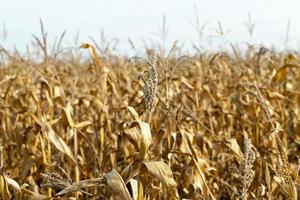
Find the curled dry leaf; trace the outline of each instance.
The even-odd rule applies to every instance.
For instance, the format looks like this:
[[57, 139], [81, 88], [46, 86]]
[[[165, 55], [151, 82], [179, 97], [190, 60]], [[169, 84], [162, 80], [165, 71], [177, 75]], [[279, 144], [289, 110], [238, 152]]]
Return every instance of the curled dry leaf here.
[[10, 178], [6, 176], [4, 176], [5, 179], [8, 185], [12, 187], [18, 191], [18, 192], [21, 191], [21, 187], [20, 186], [15, 180]]
[[131, 127], [137, 127], [137, 125], [140, 129], [141, 138], [140, 145], [140, 149], [141, 157], [144, 158], [145, 158], [150, 145], [151, 145], [152, 139], [152, 137], [150, 127], [148, 123], [141, 121], [136, 121], [131, 124]]
[[140, 161], [136, 161], [130, 164], [122, 171], [121, 175], [126, 185], [134, 176], [135, 176], [139, 174], [141, 164]]
[[132, 199], [121, 176], [120, 177], [119, 173], [114, 169], [108, 173], [104, 176], [106, 179], [108, 185], [114, 196], [115, 197], [119, 199], [128, 200], [132, 200]]
[[137, 149], [140, 149], [141, 140], [142, 136], [141, 136], [139, 128], [135, 127], [131, 128], [129, 128], [124, 130], [125, 135], [130, 139]]

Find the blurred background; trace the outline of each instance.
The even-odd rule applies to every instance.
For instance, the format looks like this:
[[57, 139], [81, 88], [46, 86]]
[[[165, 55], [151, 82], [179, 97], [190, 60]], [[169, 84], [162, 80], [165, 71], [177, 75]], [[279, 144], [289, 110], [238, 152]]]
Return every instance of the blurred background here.
[[128, 39], [132, 41], [137, 49], [143, 46], [149, 46], [157, 42], [167, 47], [177, 38], [186, 51], [193, 51], [193, 47], [215, 50], [226, 47], [231, 43], [242, 48], [248, 43], [275, 47], [280, 50], [297, 50], [300, 46], [300, 2], [296, 0], [281, 1], [277, 0], [257, 0], [245, 1], [229, 0], [225, 1], [217, 0], [206, 1], [202, 0], [143, 0], [97, 0], [46, 0], [42, 1], [34, 0], [21, 1], [17, 0], [0, 0], [0, 43], [7, 48], [16, 48], [21, 51], [26, 49], [26, 45], [32, 41], [32, 34], [39, 35], [40, 31], [39, 18], [43, 21], [50, 42], [61, 35], [65, 29], [64, 45], [73, 46], [83, 42], [89, 42], [91, 37], [101, 42], [101, 33], [109, 41], [117, 37], [115, 50], [127, 54], [132, 54], [132, 49]]

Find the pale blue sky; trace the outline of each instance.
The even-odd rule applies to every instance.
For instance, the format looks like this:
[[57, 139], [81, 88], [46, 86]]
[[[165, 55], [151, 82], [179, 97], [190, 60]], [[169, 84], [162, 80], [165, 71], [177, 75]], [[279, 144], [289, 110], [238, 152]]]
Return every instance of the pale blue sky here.
[[[66, 41], [72, 43], [78, 29], [80, 33], [80, 42], [89, 42], [88, 36], [99, 38], [100, 30], [103, 28], [105, 33], [109, 38], [116, 37], [120, 38], [120, 47], [124, 52], [129, 47], [127, 39], [129, 37], [138, 44], [142, 44], [142, 39], [159, 40], [153, 33], [158, 31], [158, 27], [162, 25], [162, 17], [166, 14], [167, 26], [169, 30], [169, 41], [177, 39], [186, 42], [187, 48], [191, 41], [197, 41], [197, 35], [192, 26], [195, 22], [195, 14], [194, 7], [197, 7], [201, 24], [208, 23], [206, 35], [213, 35], [218, 22], [222, 22], [225, 30], [230, 30], [227, 39], [234, 43], [245, 42], [250, 41], [244, 22], [246, 21], [249, 13], [251, 13], [252, 19], [256, 24], [253, 41], [257, 43], [272, 44], [282, 47], [288, 20], [290, 18], [290, 38], [289, 47], [300, 48], [300, 0], [287, 0], [283, 1], [275, 0], [202, 0], [83, 0], [0, 0], [0, 28], [5, 23], [8, 33], [8, 38], [4, 41], [0, 34], [0, 43], [10, 47], [14, 45], [22, 49], [31, 39], [31, 34], [39, 34], [39, 18], [43, 19], [45, 26], [50, 38], [57, 36], [64, 30], [67, 30]], [[221, 40], [214, 38], [213, 43], [218, 44]]]

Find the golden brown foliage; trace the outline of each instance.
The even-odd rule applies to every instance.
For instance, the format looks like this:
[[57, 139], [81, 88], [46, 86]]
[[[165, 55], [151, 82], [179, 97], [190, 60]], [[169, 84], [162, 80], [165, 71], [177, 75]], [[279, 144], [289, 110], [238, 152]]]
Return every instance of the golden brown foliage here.
[[300, 100], [299, 85], [300, 71], [298, 67], [300, 61], [296, 55], [275, 53], [262, 48], [258, 49], [249, 48], [246, 55], [223, 53], [209, 53], [183, 58], [175, 56], [176, 42], [168, 53], [156, 52], [150, 53], [149, 60], [130, 62], [124, 57], [107, 53], [98, 57], [95, 46], [88, 44], [81, 45], [81, 50], [90, 49], [92, 61], [81, 62], [68, 54], [54, 57], [44, 48], [45, 59], [40, 65], [34, 60], [29, 60], [5, 50], [2, 57], [6, 62], [0, 62], [0, 118], [1, 123], [0, 190], [2, 199], [58, 199], [71, 197], [81, 199], [272, 199], [297, 199], [298, 175], [298, 159], [300, 139]]

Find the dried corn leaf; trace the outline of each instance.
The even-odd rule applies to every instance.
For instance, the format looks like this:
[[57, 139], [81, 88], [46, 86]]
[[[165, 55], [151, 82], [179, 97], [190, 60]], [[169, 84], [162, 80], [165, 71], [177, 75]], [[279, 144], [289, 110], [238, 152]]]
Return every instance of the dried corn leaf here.
[[131, 188], [132, 194], [132, 199], [134, 200], [138, 200], [138, 181], [134, 179], [131, 179], [129, 182], [129, 187]]
[[287, 78], [287, 73], [288, 68], [299, 68], [299, 66], [297, 65], [287, 64], [285, 64], [277, 70], [273, 78], [272, 79], [273, 82], [282, 81], [286, 80]]
[[63, 140], [63, 139], [58, 136], [54, 131], [51, 126], [49, 122], [47, 122], [44, 118], [40, 119], [38, 119], [35, 115], [31, 114], [31, 115], [36, 122], [38, 124], [39, 124], [43, 132], [46, 133], [47, 136], [50, 140], [53, 145], [60, 151], [64, 153], [71, 158], [72, 161], [75, 162], [75, 159], [71, 150], [68, 146]]
[[184, 77], [181, 77], [181, 82], [191, 90], [195, 89], [194, 88], [189, 82], [189, 80]]
[[70, 127], [73, 127], [71, 128], [75, 127], [75, 124], [71, 116], [72, 108], [71, 104], [69, 102], [66, 107], [63, 109], [65, 114]]
[[265, 181], [269, 192], [270, 190], [271, 192], [271, 180], [270, 173], [268, 165], [268, 163], [265, 163]]
[[133, 116], [134, 120], [139, 121], [140, 119], [138, 114], [134, 108], [130, 106], [128, 106], [126, 107], [131, 114]]
[[195, 168], [197, 171], [197, 173], [195, 173], [195, 177], [194, 182], [196, 185], [196, 186], [200, 188], [203, 194], [206, 199], [215, 199], [215, 198], [211, 192], [207, 184], [207, 180], [206, 180], [203, 167], [204, 167], [204, 165], [200, 165], [196, 158], [197, 158], [196, 152], [195, 151], [190, 140], [190, 136], [189, 138], [187, 134], [183, 129], [179, 128], [180, 132], [182, 136], [182, 142], [180, 146], [180, 149], [182, 152], [192, 156], [192, 159], [195, 166]]
[[134, 176], [138, 175], [140, 169], [140, 165], [141, 165], [139, 161], [135, 161], [137, 162], [134, 162], [130, 164], [122, 171], [121, 175], [126, 185]]
[[203, 172], [201, 170], [200, 172], [196, 169], [194, 173], [194, 183], [196, 187], [197, 187], [202, 191], [204, 190], [205, 186], [204, 182], [202, 181], [205, 181], [201, 178], [205, 175], [203, 174], [201, 175], [199, 174]]
[[114, 196], [119, 199], [128, 200], [132, 200], [132, 199], [130, 195], [122, 178], [117, 171], [113, 169], [113, 170], [108, 173], [103, 177], [105, 177], [109, 187]]
[[76, 192], [82, 190], [82, 188], [93, 187], [95, 187], [104, 186], [103, 179], [104, 178], [93, 178], [95, 179], [91, 179], [83, 180], [79, 182], [73, 184], [64, 189], [55, 195], [55, 196], [59, 196], [70, 193]]
[[90, 125], [92, 123], [89, 121], [85, 121], [77, 123], [74, 127], [77, 128], [82, 128]]
[[141, 140], [142, 136], [141, 136], [139, 128], [135, 127], [127, 129], [125, 129], [124, 132], [126, 135], [127, 136], [128, 136], [131, 141], [132, 139], [132, 141], [136, 148], [140, 149]]
[[50, 199], [48, 196], [39, 194], [26, 189], [22, 188], [22, 193], [26, 199], [31, 200], [43, 200]]
[[6, 176], [4, 176], [5, 179], [8, 185], [12, 187], [18, 191], [21, 191], [21, 189], [18, 183], [14, 180]]
[[237, 158], [242, 159], [243, 159], [243, 154], [237, 142], [236, 138], [232, 138], [231, 140], [230, 138], [226, 144], [235, 154], [237, 157]]
[[141, 137], [140, 145], [140, 149], [141, 157], [144, 159], [147, 153], [148, 149], [152, 142], [152, 137], [150, 127], [148, 123], [140, 121], [136, 121], [131, 124], [131, 127], [137, 127], [137, 125], [140, 129]]
[[11, 195], [8, 187], [7, 179], [2, 175], [0, 175], [0, 191], [1, 197], [3, 200], [10, 199], [11, 199]]
[[53, 130], [50, 126], [48, 128], [47, 135], [50, 140], [55, 147], [60, 151], [64, 153], [69, 156], [72, 160], [74, 163], [75, 161], [75, 159], [71, 150], [68, 146]]
[[161, 161], [152, 161], [148, 162], [143, 162], [141, 170], [144, 174], [146, 171], [149, 175], [150, 174], [159, 180], [164, 186], [169, 187], [176, 187], [177, 185], [177, 184], [174, 179], [173, 176], [172, 170], [170, 168], [167, 164]]

